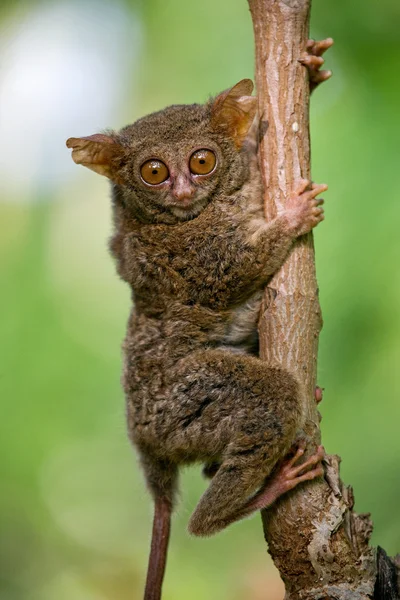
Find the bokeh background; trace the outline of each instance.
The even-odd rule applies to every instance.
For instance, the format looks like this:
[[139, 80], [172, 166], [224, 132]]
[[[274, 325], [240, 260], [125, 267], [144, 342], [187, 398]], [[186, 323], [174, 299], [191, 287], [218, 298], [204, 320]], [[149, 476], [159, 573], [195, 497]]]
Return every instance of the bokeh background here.
[[[115, 0], [33, 0], [0, 4], [0, 204], [1, 342], [0, 391], [2, 406], [0, 449], [1, 488], [0, 492], [0, 600], [141, 600], [153, 510], [125, 432], [124, 403], [119, 381], [121, 364], [120, 348], [130, 303], [128, 288], [116, 277], [106, 246], [111, 227], [108, 181], [72, 164], [64, 139], [119, 127], [167, 104], [199, 102], [253, 73], [253, 45], [251, 21], [246, 0], [147, 0], [126, 2]], [[328, 451], [342, 455], [342, 478], [354, 486], [358, 512], [371, 511], [375, 525], [373, 540], [393, 555], [400, 550], [399, 470], [400, 380], [400, 207], [399, 128], [400, 5], [398, 0], [315, 0], [312, 13], [312, 37], [333, 36], [336, 43], [326, 59], [335, 76], [312, 97], [313, 179], [329, 183], [325, 223], [315, 231], [321, 302], [325, 321], [320, 347], [319, 384], [327, 388], [321, 410], [324, 442]], [[207, 541], [188, 537], [185, 524], [205, 484], [195, 467], [182, 477], [182, 499], [174, 520], [164, 600], [282, 600], [283, 586], [267, 555], [258, 515]]]

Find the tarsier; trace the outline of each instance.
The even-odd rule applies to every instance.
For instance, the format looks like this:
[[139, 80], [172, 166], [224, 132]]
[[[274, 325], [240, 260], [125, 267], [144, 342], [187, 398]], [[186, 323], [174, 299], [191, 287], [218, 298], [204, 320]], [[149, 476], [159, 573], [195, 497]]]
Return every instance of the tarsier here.
[[[261, 181], [257, 163], [254, 136], [250, 130], [256, 115], [257, 99], [251, 96], [253, 84], [246, 78], [203, 105], [175, 105], [145, 117], [119, 131], [68, 140], [74, 161], [111, 179], [115, 232], [109, 244], [120, 276], [131, 286], [134, 302], [125, 339], [123, 383], [126, 395], [129, 435], [138, 452], [155, 506], [153, 533], [145, 595], [145, 600], [160, 599], [171, 518], [177, 488], [178, 466], [202, 461], [205, 474], [211, 481], [189, 521], [189, 532], [203, 537], [214, 533], [231, 523], [272, 504], [283, 493], [322, 474], [321, 461], [325, 452], [321, 446], [304, 462], [299, 461], [306, 447], [301, 437], [305, 405], [301, 386], [294, 376], [281, 367], [264, 363], [257, 357], [257, 324], [262, 289], [284, 261], [297, 237], [310, 231], [323, 219], [322, 200], [316, 197], [328, 187], [303, 180], [296, 182], [283, 212], [267, 224], [263, 212]], [[320, 57], [333, 41], [310, 42], [303, 62], [309, 68], [311, 89], [331, 73], [318, 70], [324, 60]]]

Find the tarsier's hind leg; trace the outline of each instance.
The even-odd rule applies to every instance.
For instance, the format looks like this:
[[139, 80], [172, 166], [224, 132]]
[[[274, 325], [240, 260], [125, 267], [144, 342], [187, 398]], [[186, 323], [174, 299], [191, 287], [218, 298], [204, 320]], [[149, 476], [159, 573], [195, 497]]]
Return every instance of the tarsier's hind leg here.
[[[301, 483], [312, 480], [324, 474], [322, 463], [325, 453], [323, 446], [318, 446], [316, 452], [300, 463], [299, 462], [303, 457], [305, 451], [306, 445], [305, 441], [301, 441], [298, 445], [293, 447], [291, 452], [274, 468], [273, 472], [265, 481], [260, 490], [247, 501], [247, 503], [236, 512], [230, 514], [225, 520], [221, 520], [217, 525], [220, 530], [231, 523], [246, 517], [254, 512], [268, 507], [276, 501], [280, 496], [293, 489]], [[215, 476], [221, 464], [215, 462], [205, 464], [203, 471], [204, 477], [211, 478]]]
[[206, 536], [217, 532], [236, 519], [235, 515], [244, 507], [251, 496], [262, 484], [265, 478], [262, 474], [262, 470], [255, 465], [251, 468], [249, 464], [241, 468], [235, 464], [227, 464], [223, 463], [217, 472], [196, 508], [189, 522], [189, 532], [195, 535]]
[[324, 446], [318, 446], [317, 450], [306, 460], [298, 464], [299, 460], [303, 457], [305, 446], [298, 446], [293, 455], [287, 457], [276, 466], [271, 476], [267, 478], [259, 491], [247, 501], [245, 505], [236, 512], [228, 516], [225, 520], [221, 520], [217, 525], [220, 530], [231, 523], [246, 517], [258, 510], [261, 510], [269, 507], [281, 496], [303, 482], [312, 480], [325, 474], [321, 462], [325, 455]]
[[[242, 519], [256, 511], [268, 507], [276, 501], [279, 497], [292, 489], [302, 482], [311, 480], [324, 474], [321, 462], [325, 454], [323, 446], [319, 446], [314, 454], [306, 460], [299, 464], [299, 460], [304, 456], [305, 444], [300, 444], [296, 449], [275, 467], [270, 477], [265, 478], [258, 492], [252, 495], [248, 494], [248, 500], [235, 510], [232, 501], [228, 501], [225, 510], [221, 510], [216, 513], [207, 513], [208, 507], [214, 503], [213, 494], [218, 497], [221, 488], [228, 490], [231, 486], [230, 478], [234, 478], [234, 493], [236, 493], [238, 480], [236, 470], [223, 464], [219, 469], [217, 464], [213, 463], [214, 469], [208, 470], [208, 475], [215, 478], [213, 483], [204, 495], [190, 521], [189, 530], [196, 535], [209, 535], [224, 528], [233, 522]], [[252, 490], [252, 483], [246, 488], [246, 483], [240, 478], [239, 489]]]
[[283, 369], [268, 367], [257, 358], [218, 350], [208, 350], [191, 356], [182, 361], [180, 370], [172, 375], [179, 380], [174, 392], [179, 393], [180, 403], [174, 403], [173, 419], [180, 427], [175, 426], [170, 442], [174, 447], [185, 446], [189, 454], [200, 459], [208, 460], [210, 465], [207, 474], [214, 475], [209, 487], [201, 499], [190, 521], [189, 530], [196, 535], [209, 535], [224, 527], [248, 502], [251, 497], [261, 488], [277, 462], [285, 456], [292, 444], [301, 421], [301, 408], [302, 402], [300, 388], [295, 378]]

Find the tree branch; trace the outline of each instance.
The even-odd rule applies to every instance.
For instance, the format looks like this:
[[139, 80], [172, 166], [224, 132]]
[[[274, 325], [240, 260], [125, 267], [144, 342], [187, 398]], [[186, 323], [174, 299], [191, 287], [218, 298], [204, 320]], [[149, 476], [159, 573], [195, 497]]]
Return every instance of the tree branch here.
[[[377, 574], [375, 551], [367, 545], [373, 526], [368, 515], [357, 515], [353, 510], [354, 501], [352, 489], [343, 485], [339, 476], [340, 457], [327, 456], [325, 477], [302, 486], [286, 496], [271, 509], [262, 512], [264, 531], [271, 555], [285, 584], [286, 590], [285, 600], [364, 600], [373, 598]], [[299, 61], [306, 48], [309, 25], [310, 0], [248, 0], [253, 22], [256, 52], [256, 83], [259, 101], [260, 123], [259, 155], [265, 190], [265, 212], [268, 220], [273, 218], [292, 190], [297, 180], [310, 177], [309, 106], [309, 84], [307, 70]], [[307, 395], [305, 432], [316, 445], [320, 442], [319, 416], [314, 395], [316, 380], [318, 338], [322, 323], [315, 272], [313, 237], [309, 234], [298, 241], [282, 269], [273, 277], [266, 290], [260, 322], [260, 354], [262, 359], [272, 363], [280, 363], [296, 374], [304, 385]]]

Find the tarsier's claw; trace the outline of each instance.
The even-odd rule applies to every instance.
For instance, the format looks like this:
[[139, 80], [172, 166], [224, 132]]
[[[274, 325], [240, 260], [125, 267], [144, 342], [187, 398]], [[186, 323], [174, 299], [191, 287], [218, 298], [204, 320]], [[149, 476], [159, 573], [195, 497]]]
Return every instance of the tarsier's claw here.
[[318, 41], [312, 40], [308, 40], [306, 48], [306, 53], [298, 60], [307, 67], [309, 73], [310, 85], [310, 90], [313, 91], [318, 85], [332, 76], [332, 72], [329, 70], [319, 70], [324, 63], [324, 60], [321, 55], [334, 44], [332, 37], [324, 40]]

